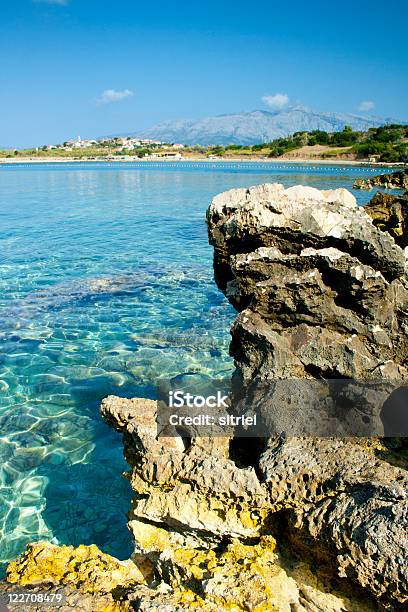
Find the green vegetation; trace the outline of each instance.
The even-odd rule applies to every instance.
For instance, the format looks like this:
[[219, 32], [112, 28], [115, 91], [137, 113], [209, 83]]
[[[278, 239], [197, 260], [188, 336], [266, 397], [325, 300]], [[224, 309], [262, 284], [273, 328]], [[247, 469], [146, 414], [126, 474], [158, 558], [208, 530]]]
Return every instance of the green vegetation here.
[[321, 157], [340, 157], [346, 155], [358, 159], [366, 159], [374, 156], [383, 162], [408, 162], [408, 126], [396, 125], [387, 125], [376, 128], [372, 128], [364, 132], [353, 131], [350, 127], [346, 126], [342, 131], [330, 133], [320, 130], [297, 132], [285, 138], [279, 138], [267, 143], [250, 146], [231, 145], [224, 147], [217, 146], [209, 149], [209, 154], [223, 156], [230, 154], [248, 155], [261, 154], [272, 158], [281, 156], [305, 146], [311, 146], [320, 145], [328, 148], [321, 153]]

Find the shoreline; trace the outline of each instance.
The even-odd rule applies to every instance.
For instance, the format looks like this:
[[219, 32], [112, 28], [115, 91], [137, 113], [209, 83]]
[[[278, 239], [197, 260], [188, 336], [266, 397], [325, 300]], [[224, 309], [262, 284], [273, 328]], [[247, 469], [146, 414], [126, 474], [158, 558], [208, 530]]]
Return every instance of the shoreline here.
[[39, 158], [23, 157], [17, 159], [13, 158], [0, 158], [0, 165], [37, 164], [47, 164], [100, 163], [156, 163], [169, 164], [198, 163], [221, 164], [229, 163], [236, 164], [248, 163], [253, 164], [259, 163], [266, 164], [280, 164], [330, 166], [336, 165], [343, 166], [348, 166], [380, 168], [406, 168], [408, 164], [402, 163], [373, 162], [352, 160], [342, 160], [338, 159], [332, 160], [310, 159], [305, 158], [299, 159], [274, 158], [268, 159], [254, 159], [238, 158], [224, 159], [192, 158], [174, 159], [154, 158], [148, 159], [128, 156], [123, 158], [82, 158], [84, 159], [59, 157], [52, 158], [42, 157]]

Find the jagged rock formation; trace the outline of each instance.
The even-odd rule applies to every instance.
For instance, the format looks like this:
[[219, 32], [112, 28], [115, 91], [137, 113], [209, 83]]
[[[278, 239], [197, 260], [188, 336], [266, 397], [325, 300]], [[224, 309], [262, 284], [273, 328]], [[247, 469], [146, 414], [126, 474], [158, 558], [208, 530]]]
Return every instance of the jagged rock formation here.
[[[366, 211], [357, 208], [353, 195], [343, 190], [325, 192], [303, 187], [284, 189], [282, 185], [263, 185], [247, 189], [232, 190], [216, 197], [208, 211], [209, 236], [214, 248], [214, 269], [217, 283], [240, 313], [232, 329], [231, 353], [235, 359], [239, 392], [237, 396], [253, 393], [255, 383], [290, 378], [345, 378], [367, 380], [407, 380], [408, 330], [407, 321], [408, 303], [406, 259], [402, 250], [389, 235], [377, 229]], [[302, 530], [333, 559], [338, 571], [370, 589], [379, 600], [401, 603], [407, 599], [407, 474], [372, 457], [362, 444], [355, 441], [299, 439], [270, 440], [257, 463], [261, 481], [268, 489], [272, 508], [282, 503], [292, 510], [287, 514], [290, 524]], [[262, 395], [257, 402], [265, 422], [271, 417], [268, 397]]]
[[230, 438], [194, 438], [186, 449], [180, 438], [157, 438], [156, 402], [138, 399], [128, 400], [110, 396], [102, 404], [101, 413], [108, 423], [123, 433], [126, 459], [132, 467], [130, 477], [135, 496], [129, 516], [129, 527], [135, 540], [135, 559], [147, 558], [155, 569], [157, 582], [168, 585], [169, 591], [166, 596], [152, 588], [150, 592], [135, 590], [130, 597], [144, 610], [150, 610], [155, 603], [168, 604], [170, 609], [243, 610], [313, 611], [320, 608], [329, 611], [374, 609], [371, 601], [350, 589], [348, 584], [341, 586], [313, 573], [307, 563], [292, 560], [291, 568], [279, 555], [274, 537], [270, 533], [270, 515], [286, 505], [282, 500], [272, 506], [268, 489], [259, 479], [253, 467], [241, 468], [231, 459]]
[[390, 236], [376, 228], [365, 211], [356, 207], [354, 197], [345, 190], [322, 192], [312, 188], [294, 187], [285, 190], [282, 185], [273, 184], [229, 191], [214, 198], [208, 213], [210, 240], [214, 247], [214, 270], [217, 283], [240, 313], [233, 328], [231, 351], [243, 380], [316, 377], [368, 379], [383, 378], [405, 378], [407, 373], [408, 336], [406, 315], [408, 304], [406, 261], [403, 251]]
[[388, 189], [403, 189], [408, 190], [408, 169], [403, 170], [390, 173], [386, 173], [365, 179], [357, 179], [353, 186], [356, 189], [364, 189], [369, 190], [375, 187], [382, 187]]
[[[108, 397], [101, 406], [104, 420], [123, 434], [125, 455], [130, 467], [129, 479], [135, 493], [128, 524], [135, 542], [135, 579], [127, 583], [122, 575], [116, 588], [93, 576], [91, 582], [102, 590], [98, 593], [120, 609], [159, 610], [237, 610], [295, 612], [335, 612], [404, 609], [408, 598], [407, 471], [386, 461], [388, 451], [380, 440], [276, 436], [263, 441], [228, 437], [206, 438], [157, 437], [157, 403], [149, 400]], [[262, 385], [289, 378], [310, 381], [323, 377], [380, 381], [381, 385], [407, 378], [408, 328], [408, 284], [405, 253], [389, 234], [378, 229], [365, 211], [357, 208], [354, 197], [345, 190], [323, 191], [298, 186], [285, 190], [281, 185], [267, 185], [235, 190], [216, 197], [208, 211], [209, 238], [214, 247], [214, 266], [216, 281], [239, 312], [232, 331], [231, 351], [237, 368], [234, 378], [233, 410], [238, 410], [246, 395], [262, 382], [258, 403], [260, 415], [267, 423], [271, 407]], [[39, 569], [32, 549], [8, 570], [16, 584], [56, 584], [52, 563]], [[81, 577], [88, 560], [80, 558], [75, 567], [76, 579], [61, 571], [61, 580], [68, 589], [84, 589]], [[59, 548], [52, 553], [59, 562]]]
[[[121, 562], [107, 554], [101, 553], [95, 545], [74, 547], [70, 546], [56, 546], [46, 542], [40, 542], [28, 545], [26, 552], [22, 557], [10, 563], [7, 569], [7, 580], [11, 583], [19, 582], [22, 586], [28, 584], [43, 583], [45, 578], [48, 583], [55, 584], [62, 583], [75, 586], [80, 582], [84, 591], [89, 592], [108, 593], [118, 586], [122, 587], [143, 583], [145, 568], [139, 569], [137, 565], [128, 560]], [[20, 581], [20, 576], [24, 568], [24, 576]], [[77, 572], [81, 566], [81, 573]]]

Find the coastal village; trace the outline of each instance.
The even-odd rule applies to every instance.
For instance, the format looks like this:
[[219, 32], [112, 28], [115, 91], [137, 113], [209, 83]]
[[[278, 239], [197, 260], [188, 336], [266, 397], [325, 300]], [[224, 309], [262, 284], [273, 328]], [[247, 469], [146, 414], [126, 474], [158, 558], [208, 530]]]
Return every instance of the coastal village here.
[[[75, 153], [79, 150], [87, 150], [95, 148], [107, 148], [114, 149], [114, 154], [131, 154], [132, 152], [138, 157], [140, 157], [139, 153], [142, 152], [142, 157], [151, 158], [165, 158], [182, 159], [182, 155], [180, 151], [185, 148], [183, 144], [177, 143], [170, 144], [152, 139], [140, 139], [129, 136], [125, 137], [105, 137], [97, 140], [89, 139], [82, 139], [80, 135], [75, 139], [66, 141], [61, 144], [48, 144], [40, 148], [36, 146], [36, 152], [44, 151], [67, 152], [71, 152]], [[153, 150], [152, 152], [146, 151], [146, 149]]]

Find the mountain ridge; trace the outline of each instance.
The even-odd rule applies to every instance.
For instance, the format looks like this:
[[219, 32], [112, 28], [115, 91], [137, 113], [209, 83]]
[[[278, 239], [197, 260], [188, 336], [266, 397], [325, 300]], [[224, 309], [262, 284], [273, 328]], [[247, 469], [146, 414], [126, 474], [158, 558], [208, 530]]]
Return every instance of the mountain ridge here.
[[407, 123], [390, 118], [349, 113], [319, 112], [300, 105], [295, 105], [275, 112], [264, 110], [258, 110], [212, 116], [197, 119], [178, 119], [161, 122], [147, 129], [128, 134], [135, 137], [156, 139], [165, 142], [177, 142], [189, 145], [223, 145], [230, 144], [249, 145], [271, 141], [280, 137], [285, 137], [298, 131], [324, 130], [330, 132], [341, 131], [346, 124], [358, 131], [362, 131], [388, 123]]

